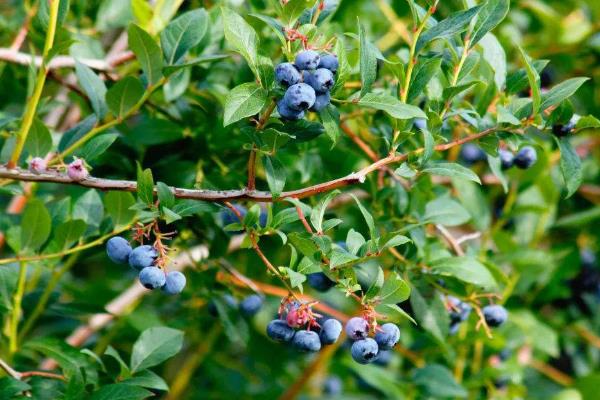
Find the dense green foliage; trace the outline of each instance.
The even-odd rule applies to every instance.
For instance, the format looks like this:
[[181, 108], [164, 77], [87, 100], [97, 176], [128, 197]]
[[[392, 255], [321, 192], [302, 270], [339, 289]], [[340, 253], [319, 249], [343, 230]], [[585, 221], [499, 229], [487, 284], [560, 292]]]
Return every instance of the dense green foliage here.
[[[593, 0], [373, 0], [256, 0], [244, 1], [156, 0], [8, 0], [0, 6], [0, 398], [71, 399], [116, 399], [345, 398], [596, 399], [600, 378], [600, 268], [595, 256], [600, 250], [600, 140], [600, 85], [600, 2]], [[309, 355], [267, 338], [267, 323], [298, 300], [308, 316], [324, 313], [344, 322], [359, 315], [368, 320], [373, 337], [377, 324], [396, 323], [402, 332], [395, 349], [366, 366], [353, 361], [350, 353], [371, 351], [342, 339]], [[338, 56], [330, 105], [293, 122], [280, 117], [276, 105], [287, 89], [275, 83], [275, 68], [307, 48]], [[157, 249], [151, 264], [184, 272], [174, 295], [143, 289], [127, 262], [130, 253], [106, 255], [105, 242], [116, 235]], [[260, 294], [238, 308], [239, 301], [254, 293]]]

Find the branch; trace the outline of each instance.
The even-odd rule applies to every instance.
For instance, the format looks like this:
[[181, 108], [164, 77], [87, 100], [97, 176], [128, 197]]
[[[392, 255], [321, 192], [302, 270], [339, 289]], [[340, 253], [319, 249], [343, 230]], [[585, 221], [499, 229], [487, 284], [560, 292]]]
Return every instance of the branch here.
[[[75, 58], [68, 56], [56, 56], [45, 66], [49, 70], [64, 68], [73, 68], [77, 61], [95, 70], [105, 72], [113, 70], [116, 67], [134, 58], [134, 53], [130, 51], [125, 51], [105, 60], [103, 59]], [[40, 67], [43, 63], [43, 57], [35, 56], [8, 48], [0, 48], [0, 60], [17, 64], [28, 66], [33, 62], [36, 67]]]
[[4, 360], [0, 359], [0, 368], [6, 372], [11, 377], [18, 380], [22, 380], [32, 376], [37, 376], [66, 381], [66, 378], [62, 375], [44, 371], [31, 371], [19, 372], [15, 370], [7, 363]]
[[[364, 182], [367, 175], [390, 164], [401, 162], [407, 159], [411, 155], [421, 154], [425, 149], [420, 148], [408, 153], [388, 156], [356, 172], [343, 177], [300, 189], [284, 192], [275, 200], [270, 192], [243, 189], [239, 190], [201, 190], [170, 187], [171, 191], [176, 198], [198, 200], [210, 202], [222, 202], [234, 200], [249, 200], [257, 202], [266, 202], [281, 201], [288, 198], [305, 198], [328, 192], [339, 188]], [[107, 191], [109, 190], [137, 192], [137, 183], [133, 181], [113, 180], [91, 177], [81, 181], [74, 181], [65, 174], [55, 171], [49, 171], [38, 174], [19, 168], [10, 169], [5, 166], [0, 166], [0, 178], [23, 181], [42, 182], [49, 182], [75, 185]], [[435, 151], [443, 151], [483, 137], [496, 132], [498, 128], [491, 128], [477, 134], [471, 135], [448, 143], [435, 146]]]

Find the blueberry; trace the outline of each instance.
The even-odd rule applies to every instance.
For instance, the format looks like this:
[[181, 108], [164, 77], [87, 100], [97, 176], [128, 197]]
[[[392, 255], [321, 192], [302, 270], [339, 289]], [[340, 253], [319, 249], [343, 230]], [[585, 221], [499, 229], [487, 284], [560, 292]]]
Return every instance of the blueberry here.
[[166, 278], [165, 285], [161, 288], [165, 293], [171, 295], [178, 294], [182, 292], [186, 284], [186, 278], [184, 274], [178, 271], [171, 271], [166, 274]]
[[486, 322], [490, 327], [497, 327], [503, 324], [507, 320], [508, 316], [507, 310], [503, 307], [499, 305], [488, 305], [482, 309], [483, 314]]
[[588, 249], [583, 249], [580, 253], [581, 266], [584, 268], [594, 268], [596, 264], [596, 256], [592, 250]]
[[339, 65], [339, 61], [336, 55], [330, 54], [322, 54], [320, 58], [320, 61], [318, 65], [318, 68], [324, 68], [330, 71], [334, 74], [337, 72]]
[[369, 328], [369, 324], [364, 318], [360, 317], [352, 317], [346, 324], [346, 332], [349, 338], [353, 340], [359, 340], [364, 339], [368, 336]]
[[302, 77], [300, 73], [292, 63], [280, 63], [275, 69], [275, 78], [278, 83], [284, 87], [288, 87], [296, 84], [300, 82]]
[[450, 325], [448, 333], [452, 336], [456, 334], [460, 328], [461, 323], [459, 322], [451, 322]]
[[486, 155], [484, 151], [478, 146], [472, 143], [467, 143], [462, 146], [460, 153], [462, 160], [466, 163], [470, 165], [482, 161], [486, 159]]
[[335, 282], [330, 279], [322, 272], [318, 272], [316, 273], [312, 273], [307, 275], [307, 281], [308, 285], [318, 291], [323, 292], [327, 291], [335, 285]]
[[552, 130], [553, 134], [558, 137], [563, 137], [571, 133], [572, 131], [575, 127], [575, 122], [571, 121], [566, 124], [557, 124], [553, 125]]
[[310, 110], [315, 112], [319, 112], [325, 108], [330, 104], [331, 100], [330, 94], [331, 93], [327, 92], [325, 93], [316, 95], [315, 103], [313, 105]]
[[501, 168], [504, 169], [508, 169], [512, 167], [514, 163], [514, 157], [513, 153], [507, 150], [503, 149], [499, 149], [498, 152], [501, 164]]
[[324, 381], [323, 388], [323, 393], [332, 396], [336, 396], [341, 394], [343, 389], [343, 384], [340, 378], [336, 376], [330, 376]]
[[107, 254], [110, 259], [114, 262], [123, 264], [128, 262], [129, 256], [132, 252], [132, 248], [127, 240], [121, 237], [117, 236], [112, 238], [107, 242], [106, 247]]
[[154, 289], [159, 288], [165, 285], [166, 279], [164, 271], [157, 267], [150, 266], [152, 267], [146, 267], [141, 270], [139, 274], [139, 279], [141, 283], [145, 288], [150, 289]]
[[137, 270], [141, 270], [144, 268], [152, 266], [155, 262], [158, 256], [157, 250], [153, 247], [149, 245], [145, 245], [134, 248], [130, 254], [129, 259], [129, 265]]
[[413, 123], [415, 128], [416, 128], [423, 131], [423, 130], [427, 129], [427, 122], [425, 119], [419, 118], [417, 119], [415, 119]]
[[376, 360], [378, 353], [378, 345], [376, 341], [370, 338], [367, 338], [354, 342], [351, 348], [351, 354], [353, 359], [357, 362], [361, 364], [367, 364], [372, 362]]
[[319, 336], [316, 332], [312, 331], [302, 330], [298, 330], [295, 334], [292, 340], [292, 345], [298, 350], [304, 352], [318, 352], [321, 348], [321, 344]]
[[[231, 209], [228, 208], [221, 211], [221, 219], [223, 226], [225, 226], [236, 223], [242, 223], [238, 217]], [[234, 205], [234, 208], [241, 214], [242, 218], [247, 214], [247, 210], [244, 206], [238, 205]]]
[[[221, 297], [220, 300], [224, 303], [227, 308], [232, 309], [237, 308], [237, 303], [236, 299], [232, 296], [228, 294]], [[214, 317], [217, 317], [219, 313], [218, 314], [218, 309], [214, 301], [211, 300], [208, 304], [208, 313]]]
[[325, 321], [321, 326], [320, 339], [322, 344], [327, 345], [334, 344], [338, 339], [341, 333], [342, 329], [342, 325], [337, 319], [330, 318]]
[[248, 296], [241, 301], [239, 305], [239, 309], [242, 315], [249, 318], [255, 315], [259, 311], [263, 304], [263, 299], [260, 295], [255, 294]]
[[499, 352], [498, 355], [498, 356], [501, 361], [505, 361], [509, 359], [511, 356], [511, 351], [509, 348], [505, 348]]
[[298, 120], [303, 118], [305, 114], [304, 111], [298, 111], [290, 109], [284, 99], [283, 99], [279, 101], [277, 105], [277, 109], [280, 115], [283, 119], [290, 120]]
[[305, 111], [314, 105], [316, 99], [316, 95], [315, 91], [312, 87], [307, 84], [303, 83], [299, 83], [289, 87], [286, 92], [283, 99], [285, 105], [289, 108], [296, 111]]
[[447, 299], [450, 306], [449, 314], [450, 316], [451, 324], [458, 323], [465, 321], [468, 317], [470, 313], [472, 308], [469, 304], [464, 302], [453, 296], [448, 296]]
[[295, 60], [295, 65], [298, 69], [303, 70], [313, 70], [317, 68], [320, 62], [320, 55], [316, 51], [310, 50], [305, 50], [305, 51], [298, 53]]
[[334, 80], [333, 73], [329, 70], [324, 68], [320, 68], [315, 71], [304, 71], [303, 75], [304, 83], [308, 84], [314, 89], [317, 94], [322, 94], [328, 92], [334, 85]]
[[389, 350], [393, 348], [398, 342], [400, 337], [400, 330], [395, 324], [391, 323], [387, 323], [382, 325], [380, 330], [377, 331], [374, 338], [377, 343], [379, 348], [383, 350]]
[[537, 159], [537, 152], [533, 147], [529, 146], [525, 146], [517, 153], [514, 160], [514, 164], [519, 168], [524, 169], [529, 169], [532, 165], [536, 163]]
[[295, 332], [293, 328], [289, 327], [285, 321], [279, 319], [275, 319], [270, 322], [267, 327], [267, 335], [272, 339], [279, 342], [290, 342], [295, 335]]
[[393, 352], [388, 350], [380, 350], [377, 355], [377, 357], [374, 362], [374, 364], [384, 367], [388, 365], [390, 362], [392, 358], [393, 354]]

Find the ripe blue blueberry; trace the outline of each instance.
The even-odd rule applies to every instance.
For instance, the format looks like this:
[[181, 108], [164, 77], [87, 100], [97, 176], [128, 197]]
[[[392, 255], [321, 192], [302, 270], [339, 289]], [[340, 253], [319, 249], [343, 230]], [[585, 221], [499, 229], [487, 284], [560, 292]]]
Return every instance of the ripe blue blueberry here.
[[491, 327], [497, 327], [501, 325], [506, 321], [508, 317], [508, 313], [506, 309], [499, 305], [487, 305], [482, 310], [486, 323]]
[[334, 74], [337, 72], [339, 65], [339, 61], [336, 55], [330, 54], [322, 54], [320, 58], [320, 62], [319, 63], [318, 68], [324, 68], [330, 71]]
[[449, 312], [451, 324], [455, 323], [459, 323], [465, 321], [468, 317], [470, 313], [472, 308], [469, 304], [464, 302], [453, 296], [448, 296], [447, 298], [449, 305]]
[[537, 160], [537, 152], [533, 147], [529, 146], [525, 146], [516, 155], [514, 160], [514, 164], [519, 168], [523, 169], [527, 169], [534, 165]]
[[318, 273], [307, 274], [307, 281], [308, 285], [318, 291], [323, 292], [327, 291], [335, 285], [335, 282], [330, 279], [322, 272], [316, 272]]
[[241, 301], [239, 305], [239, 309], [242, 315], [249, 318], [255, 315], [259, 311], [262, 306], [263, 302], [263, 298], [256, 294], [248, 296]]
[[371, 338], [367, 338], [362, 340], [358, 340], [354, 342], [351, 348], [351, 354], [353, 359], [357, 362], [361, 364], [367, 364], [372, 362], [376, 360], [379, 350], [377, 342]]
[[314, 105], [316, 99], [316, 95], [315, 91], [312, 87], [307, 84], [303, 83], [299, 83], [292, 86], [288, 88], [283, 98], [284, 104], [289, 108], [296, 111], [305, 111]]
[[186, 284], [186, 278], [184, 274], [178, 271], [171, 271], [166, 274], [166, 278], [165, 283], [162, 287], [163, 292], [171, 295], [178, 294], [182, 292]]
[[129, 256], [129, 265], [137, 270], [141, 270], [144, 268], [152, 266], [155, 262], [158, 256], [157, 250], [153, 247], [149, 245], [145, 245], [134, 248]]
[[460, 328], [461, 323], [459, 322], [451, 322], [450, 325], [448, 333], [452, 336], [456, 334]]
[[287, 104], [284, 99], [281, 99], [277, 104], [277, 109], [280, 115], [283, 119], [290, 120], [298, 120], [303, 118], [305, 114], [304, 111], [297, 111], [290, 108]]
[[413, 123], [415, 128], [420, 129], [418, 130], [423, 130], [427, 129], [427, 122], [425, 119], [419, 118], [417, 119], [415, 119]]
[[574, 129], [576, 125], [574, 121], [570, 121], [566, 124], [557, 124], [553, 125], [552, 130], [553, 134], [557, 136], [558, 137], [563, 137], [569, 134]]
[[396, 345], [399, 340], [400, 336], [400, 330], [395, 324], [391, 323], [387, 323], [382, 325], [380, 330], [377, 331], [374, 338], [378, 345], [379, 349], [386, 350], [390, 350]]
[[355, 340], [359, 340], [364, 339], [368, 336], [369, 328], [369, 324], [364, 318], [360, 317], [352, 317], [346, 324], [346, 333], [350, 339]]
[[467, 143], [462, 146], [461, 150], [460, 155], [462, 159], [465, 163], [470, 165], [486, 159], [486, 155], [484, 151], [478, 146], [472, 143]]
[[392, 358], [393, 354], [393, 352], [388, 350], [380, 350], [377, 355], [377, 357], [374, 362], [374, 364], [384, 367], [388, 365], [390, 362]]
[[336, 396], [341, 394], [343, 389], [343, 384], [340, 378], [336, 376], [329, 376], [325, 381], [323, 385], [323, 393], [332, 396]]
[[498, 153], [500, 160], [502, 169], [507, 169], [511, 168], [514, 164], [514, 157], [513, 153], [507, 150], [503, 149], [498, 149]]
[[129, 258], [130, 253], [132, 252], [132, 248], [127, 240], [121, 237], [117, 236], [112, 238], [107, 242], [106, 247], [107, 255], [113, 262], [118, 263], [127, 263]]
[[301, 74], [292, 63], [280, 63], [275, 69], [275, 77], [277, 82], [284, 87], [288, 87], [296, 84], [301, 81]]
[[319, 64], [320, 60], [320, 55], [316, 51], [310, 50], [306, 50], [297, 54], [295, 61], [295, 65], [298, 69], [303, 70], [313, 70], [317, 68]]
[[139, 279], [142, 285], [146, 288], [151, 290], [154, 289], [159, 288], [165, 285], [166, 279], [164, 271], [157, 267], [152, 266], [150, 267], [146, 267], [141, 270], [139, 274]]
[[316, 332], [312, 331], [302, 330], [298, 330], [295, 334], [292, 340], [292, 345], [298, 350], [304, 352], [318, 352], [321, 348], [321, 344], [319, 336]]
[[587, 248], [582, 250], [581, 249], [580, 256], [581, 266], [584, 268], [594, 268], [596, 264], [597, 259], [595, 254], [591, 249]]
[[330, 94], [331, 93], [327, 92], [322, 94], [317, 94], [315, 101], [313, 105], [310, 110], [313, 111], [318, 112], [322, 110], [330, 104], [331, 100]]
[[294, 336], [295, 332], [293, 328], [289, 327], [285, 321], [279, 319], [275, 319], [270, 322], [267, 327], [267, 335], [272, 339], [279, 342], [290, 342]]
[[338, 339], [341, 333], [342, 329], [342, 325], [337, 319], [330, 318], [325, 321], [321, 326], [320, 339], [322, 344], [327, 345], [334, 344]]
[[334, 85], [334, 80], [333, 73], [329, 70], [324, 68], [320, 68], [315, 71], [304, 71], [303, 73], [304, 83], [308, 84], [314, 89], [317, 94], [322, 94], [328, 92]]
[[[228, 208], [221, 211], [221, 219], [223, 226], [226, 226], [235, 223], [239, 223], [241, 222], [236, 214]], [[234, 205], [234, 208], [241, 214], [242, 218], [246, 215], [247, 211], [245, 207], [241, 205]]]

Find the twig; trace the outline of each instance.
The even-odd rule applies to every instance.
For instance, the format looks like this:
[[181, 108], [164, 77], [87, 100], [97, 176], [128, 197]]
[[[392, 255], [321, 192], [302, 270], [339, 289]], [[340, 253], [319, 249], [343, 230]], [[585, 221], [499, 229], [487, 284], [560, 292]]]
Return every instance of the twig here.
[[465, 254], [459, 243], [447, 229], [443, 226], [439, 224], [436, 224], [435, 226], [437, 230], [441, 233], [444, 238], [450, 245], [455, 253], [459, 256], [464, 256]]
[[[81, 181], [74, 181], [65, 174], [53, 171], [38, 174], [19, 168], [11, 169], [0, 165], [0, 177], [12, 180], [39, 182], [50, 182], [75, 185], [103, 190], [112, 190], [137, 192], [137, 183], [133, 181], [111, 180], [91, 177]], [[287, 198], [306, 198], [347, 186], [364, 182], [366, 176], [384, 166], [406, 160], [409, 156], [422, 153], [424, 149], [420, 148], [408, 153], [388, 156], [370, 165], [355, 173], [336, 179], [300, 189], [284, 192], [275, 201], [281, 201]], [[274, 201], [272, 194], [264, 191], [250, 191], [246, 189], [236, 190], [198, 190], [172, 187], [171, 190], [176, 198], [191, 199], [212, 202], [221, 202], [244, 199], [259, 202], [270, 202]], [[498, 128], [491, 128], [477, 134], [471, 135], [448, 143], [435, 146], [435, 151], [443, 151], [483, 137], [496, 132]]]
[[4, 360], [0, 359], [0, 368], [6, 372], [10, 376], [15, 379], [19, 380], [23, 380], [29, 377], [36, 376], [59, 380], [66, 381], [66, 378], [62, 375], [49, 372], [45, 371], [31, 371], [19, 372], [14, 369], [9, 365]]
[[311, 227], [308, 223], [301, 208], [297, 205], [295, 206], [298, 216], [302, 223], [306, 231], [310, 234], [314, 233]]
[[[104, 59], [75, 58], [68, 56], [56, 56], [45, 66], [49, 70], [64, 68], [73, 68], [77, 61], [95, 70], [105, 72], [112, 71], [116, 67], [131, 60], [136, 57], [132, 51], [125, 51], [110, 58]], [[35, 56], [8, 48], [0, 48], [0, 60], [17, 64], [28, 66], [33, 62], [36, 67], [40, 67], [43, 62], [43, 57]]]
[[571, 386], [574, 382], [573, 378], [567, 375], [555, 368], [539, 360], [531, 359], [528, 365], [542, 374], [556, 382], [564, 386]]

